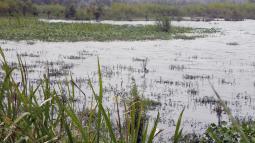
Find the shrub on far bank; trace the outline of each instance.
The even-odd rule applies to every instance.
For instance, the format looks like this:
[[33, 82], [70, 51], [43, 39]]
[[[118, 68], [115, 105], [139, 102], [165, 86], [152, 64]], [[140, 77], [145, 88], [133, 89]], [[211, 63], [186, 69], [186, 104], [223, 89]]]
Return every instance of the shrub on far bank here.
[[83, 9], [81, 9], [81, 8], [77, 10], [75, 17], [76, 20], [89, 20], [93, 19], [93, 15], [88, 12], [90, 11]]
[[164, 17], [159, 17], [161, 18], [157, 19], [156, 24], [158, 29], [163, 32], [169, 32], [171, 29], [171, 22], [169, 17], [167, 16], [162, 16]]

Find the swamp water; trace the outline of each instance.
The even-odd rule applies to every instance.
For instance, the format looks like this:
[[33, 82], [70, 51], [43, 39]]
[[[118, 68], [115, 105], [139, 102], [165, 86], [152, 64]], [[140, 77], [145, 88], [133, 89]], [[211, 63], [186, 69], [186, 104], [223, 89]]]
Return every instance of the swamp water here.
[[[173, 22], [174, 25], [205, 28], [219, 28], [221, 32], [212, 34], [205, 38], [198, 38], [194, 40], [165, 40], [143, 41], [81, 42], [56, 42], [22, 41], [18, 42], [12, 41], [0, 41], [0, 45], [3, 49], [10, 64], [14, 66], [17, 65], [17, 53], [21, 56], [28, 69], [30, 83], [36, 83], [46, 73], [48, 68], [52, 80], [56, 82], [70, 77], [71, 75], [76, 83], [82, 87], [86, 94], [86, 98], [81, 93], [76, 96], [81, 109], [85, 105], [90, 105], [91, 97], [91, 91], [86, 82], [90, 77], [97, 88], [97, 56], [99, 57], [102, 68], [104, 91], [104, 104], [112, 111], [116, 110], [114, 103], [114, 95], [118, 95], [126, 98], [129, 92], [133, 77], [138, 87], [140, 94], [146, 98], [160, 102], [162, 106], [158, 106], [148, 112], [151, 123], [155, 118], [159, 110], [161, 118], [158, 128], [164, 130], [157, 139], [167, 141], [172, 134], [175, 127], [175, 123], [181, 110], [185, 107], [182, 125], [184, 128], [184, 133], [202, 133], [210, 123], [217, 123], [218, 119], [215, 110], [217, 106], [216, 102], [216, 98], [210, 86], [209, 81], [213, 84], [221, 96], [227, 103], [235, 117], [247, 120], [254, 119], [255, 111], [255, 27], [255, 21], [249, 20], [237, 22], [216, 21], [208, 22]], [[150, 22], [115, 22], [107, 21], [104, 23], [117, 24], [153, 24]], [[223, 114], [223, 120], [228, 120], [225, 114]], [[115, 118], [115, 114], [111, 115]]]

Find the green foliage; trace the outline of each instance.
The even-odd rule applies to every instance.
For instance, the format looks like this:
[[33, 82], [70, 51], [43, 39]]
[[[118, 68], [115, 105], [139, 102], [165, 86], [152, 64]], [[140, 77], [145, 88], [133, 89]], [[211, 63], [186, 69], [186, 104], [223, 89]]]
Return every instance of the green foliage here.
[[220, 122], [222, 123], [218, 126], [214, 124], [211, 124], [207, 129], [203, 136], [200, 138], [200, 142], [205, 143], [215, 143], [213, 142], [220, 143], [226, 143], [224, 142], [233, 143], [239, 142], [246, 143], [255, 142], [255, 126], [254, 122], [245, 122], [241, 124], [234, 118], [230, 110], [225, 103], [221, 98], [217, 91], [216, 91], [214, 87], [210, 82], [212, 89], [219, 101], [219, 103], [227, 114], [232, 124], [228, 125], [227, 122]]
[[213, 85], [212, 85], [210, 81], [210, 84], [212, 88], [213, 91], [218, 99], [220, 104], [223, 108], [224, 110], [227, 114], [232, 124], [232, 125], [235, 129], [240, 134], [241, 138], [242, 141], [247, 143], [249, 142], [247, 137], [244, 132], [241, 125], [239, 123], [233, 116], [230, 110], [227, 106], [225, 102], [223, 101], [218, 93], [215, 89]]
[[75, 17], [76, 20], [89, 20], [93, 19], [93, 15], [86, 9], [84, 8], [81, 8], [77, 9], [77, 11]]
[[123, 26], [116, 25], [102, 24], [80, 23], [48, 23], [40, 21], [36, 19], [30, 18], [0, 18], [0, 39], [13, 40], [32, 40], [55, 41], [90, 41], [94, 40], [98, 41], [119, 40], [135, 40], [158, 39], [169, 39], [173, 38], [173, 36], [177, 34], [188, 33], [193, 32], [191, 28], [176, 27], [172, 27], [170, 32], [162, 32], [157, 30], [156, 26], [151, 25], [145, 26], [137, 26], [121, 25]]
[[37, 15], [37, 10], [35, 6], [34, 5], [31, 0], [1, 0], [0, 3], [0, 16], [12, 16], [21, 15], [26, 16]]
[[78, 5], [71, 1], [64, 4], [62, 3], [54, 2], [46, 4], [35, 4], [30, 1], [32, 0], [0, 0], [0, 16], [13, 16], [17, 15], [30, 16], [32, 15], [41, 17], [54, 18], [86, 19], [98, 19], [124, 20], [131, 20], [142, 19], [149, 20], [151, 19], [156, 20], [158, 15], [163, 15], [171, 17], [177, 20], [181, 20], [181, 17], [203, 17], [204, 19], [219, 18], [223, 18], [226, 20], [236, 20], [251, 19], [255, 19], [254, 12], [255, 14], [255, 3], [253, 2], [238, 3], [222, 2], [218, 2], [206, 4], [192, 3], [183, 5], [175, 4], [166, 4], [144, 3], [113, 3], [110, 5], [101, 5], [93, 3], [89, 5]]
[[169, 32], [171, 29], [171, 22], [169, 17], [165, 16], [164, 16], [162, 17], [161, 17], [157, 20], [156, 25], [159, 30], [163, 32]]
[[[240, 133], [234, 126], [229, 125], [228, 126], [226, 122], [223, 122], [221, 126], [218, 126], [214, 124], [211, 124], [208, 128], [205, 133], [201, 138], [201, 142], [207, 143], [220, 142], [236, 143], [237, 142], [247, 142], [247, 141], [243, 140]], [[255, 126], [254, 122], [243, 122], [241, 126], [244, 133], [248, 139], [248, 142], [254, 142], [255, 142]]]
[[114, 19], [123, 20], [142, 19], [148, 20], [151, 19], [157, 19], [157, 16], [160, 15], [166, 15], [168, 16], [179, 15], [179, 11], [175, 8], [178, 6], [170, 5], [151, 4], [150, 3], [140, 4], [129, 4], [117, 3], [113, 3], [111, 7], [106, 11], [105, 10], [106, 19]]
[[178, 143], [179, 141], [182, 136], [182, 129], [180, 129], [182, 117], [185, 109], [185, 107], [180, 114], [178, 119], [176, 127], [174, 136], [173, 137], [173, 143]]
[[57, 4], [49, 4], [47, 5], [35, 5], [36, 8], [38, 12], [38, 16], [42, 17], [53, 18], [63, 18], [65, 17], [65, 13], [66, 9], [63, 5]]
[[5, 13], [8, 13], [9, 8], [10, 8], [8, 3], [5, 1], [0, 1], [0, 13], [1, 15]]
[[206, 19], [209, 18], [223, 18], [227, 20], [243, 20], [244, 18], [249, 19], [254, 19], [255, 5], [254, 3], [249, 3], [249, 2], [241, 4], [229, 3], [224, 3], [220, 3], [200, 4], [199, 3], [193, 4], [180, 5], [168, 4], [152, 4], [148, 3], [144, 4], [131, 4], [117, 3], [113, 3], [110, 7], [105, 10], [105, 19], [129, 20], [138, 19], [143, 19], [147, 20], [152, 19], [157, 19], [157, 15], [163, 15], [171, 17], [178, 21], [182, 17], [202, 17]]
[[139, 4], [137, 5], [132, 5], [120, 3], [114, 3], [104, 12], [105, 14], [105, 19], [109, 19], [122, 20], [132, 20], [134, 18], [143, 18], [147, 15], [146, 12], [146, 11], [143, 6]]
[[192, 134], [185, 135], [179, 139], [182, 142], [191, 142], [212, 143], [238, 143], [236, 142], [243, 143], [251, 143], [255, 142], [255, 122], [253, 121], [245, 122], [247, 121], [241, 122], [237, 121], [233, 116], [230, 110], [225, 103], [221, 98], [217, 91], [216, 91], [214, 87], [210, 82], [213, 91], [218, 99], [219, 101], [220, 106], [222, 106], [224, 110], [227, 114], [231, 122], [230, 123], [223, 121], [219, 124], [221, 125], [212, 124], [208, 127], [204, 134], [200, 135]]

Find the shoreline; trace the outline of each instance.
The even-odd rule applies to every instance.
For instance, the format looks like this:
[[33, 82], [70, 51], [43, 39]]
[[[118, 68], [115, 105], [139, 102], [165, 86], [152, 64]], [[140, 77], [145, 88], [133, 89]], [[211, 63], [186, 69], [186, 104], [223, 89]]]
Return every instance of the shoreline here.
[[192, 40], [196, 38], [200, 38], [206, 36], [206, 34], [218, 32], [214, 29], [202, 28], [194, 28], [182, 26], [183, 27], [172, 25], [172, 23], [168, 32], [161, 31], [157, 25], [139, 25], [139, 26], [122, 24], [116, 25], [108, 23], [77, 23], [73, 22], [70, 24], [63, 22], [57, 22], [55, 23], [47, 22], [32, 18], [17, 18], [19, 19], [11, 18], [12, 19], [4, 18], [0, 18], [0, 28], [4, 30], [0, 30], [0, 39], [5, 40], [14, 40], [18, 41], [25, 40], [36, 40], [52, 42], [60, 42], [67, 41], [71, 42], [82, 41], [131, 41], [156, 40], [164, 40], [177, 39]]

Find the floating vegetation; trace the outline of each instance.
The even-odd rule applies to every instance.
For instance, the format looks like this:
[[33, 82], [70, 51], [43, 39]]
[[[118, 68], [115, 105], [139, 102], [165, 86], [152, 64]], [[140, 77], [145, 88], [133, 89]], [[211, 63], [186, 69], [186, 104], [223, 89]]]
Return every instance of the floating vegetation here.
[[230, 43], [226, 43], [226, 44], [232, 46], [236, 46], [240, 44], [236, 42], [228, 42]]
[[85, 57], [72, 55], [70, 56], [64, 56], [65, 59], [75, 60], [86, 59]]
[[196, 102], [204, 104], [216, 104], [218, 102], [213, 96], [207, 97], [209, 96], [205, 96], [201, 98], [196, 98], [195, 101]]
[[25, 53], [18, 54], [19, 56], [24, 57], [35, 57], [36, 58], [41, 56], [37, 54], [29, 53], [25, 52]]
[[52, 61], [46, 61], [38, 60], [34, 62], [40, 65], [54, 66], [61, 66], [65, 64], [66, 63], [62, 60]]
[[60, 66], [62, 67], [59, 67], [63, 70], [69, 70], [73, 68], [74, 66], [74, 64], [72, 63], [68, 64], [66, 63]]
[[145, 72], [143, 68], [142, 69], [133, 67], [134, 66], [129, 66], [118, 64], [116, 66], [112, 66], [112, 68], [116, 70], [121, 72], [122, 71], [127, 71], [133, 73], [144, 73]]
[[201, 38], [205, 36], [203, 36], [199, 35], [201, 36], [197, 35], [191, 35], [181, 34], [177, 34], [179, 35], [174, 35], [174, 39], [178, 39], [189, 40], [193, 40], [197, 38]]
[[35, 41], [29, 41], [28, 39], [27, 44], [30, 45], [34, 45], [35, 43]]
[[189, 87], [193, 87], [193, 83], [192, 82], [180, 81], [165, 80], [164, 81], [161, 77], [160, 80], [157, 80], [156, 83], [163, 84], [165, 84], [178, 87], [178, 86], [188, 88]]
[[185, 68], [185, 66], [183, 65], [169, 65], [169, 69], [175, 71], [183, 71]]
[[84, 56], [88, 57], [93, 56], [95, 56], [96, 51], [90, 52], [91, 51], [81, 50], [83, 51], [79, 51], [78, 54], [79, 56], [83, 57]]
[[222, 84], [231, 85], [231, 86], [237, 83], [234, 82], [236, 81], [228, 81], [225, 79], [221, 79], [220, 82]]
[[196, 28], [193, 30], [199, 33], [215, 33], [220, 32], [220, 29], [212, 28], [206, 28], [208, 29], [200, 28]]
[[189, 95], [194, 95], [192, 96], [197, 95], [199, 94], [199, 91], [196, 89], [195, 89], [191, 88], [193, 89], [188, 89], [187, 92]]
[[134, 58], [133, 56], [132, 60], [135, 62], [145, 62], [145, 61], [149, 59], [147, 58], [140, 58], [136, 57]]
[[68, 76], [70, 72], [71, 71], [60, 69], [54, 68], [50, 68], [49, 71], [48, 75], [51, 77], [51, 76], [56, 77]]
[[[197, 33], [190, 28], [178, 27], [172, 26], [170, 31], [166, 32], [158, 31], [155, 25], [139, 26], [117, 25], [102, 24], [82, 23], [49, 23], [41, 21], [31, 18], [0, 18], [0, 39], [7, 40], [27, 40], [31, 41], [35, 40], [52, 41], [98, 41], [121, 40], [129, 40], [166, 39], [173, 39], [171, 38], [180, 39], [194, 39], [200, 36], [186, 36], [180, 34], [182, 33]], [[28, 44], [33, 44], [33, 42], [28, 42]]]
[[200, 79], [205, 80], [203, 79], [208, 79], [212, 78], [208, 75], [192, 75], [187, 74], [183, 75], [183, 78], [189, 80], [193, 80]]

